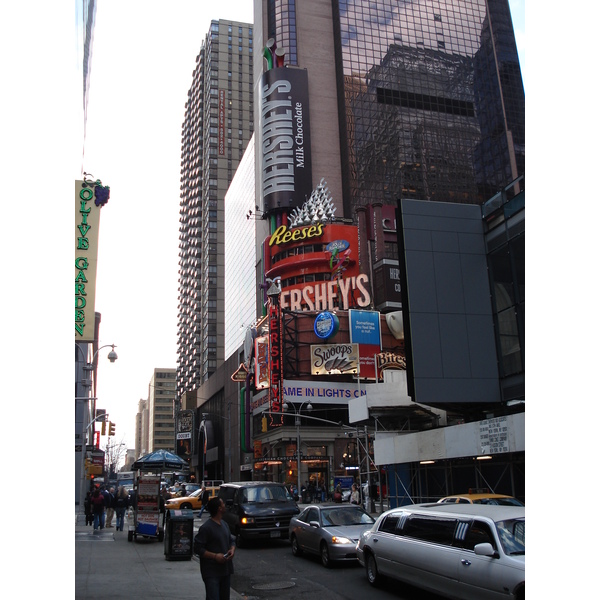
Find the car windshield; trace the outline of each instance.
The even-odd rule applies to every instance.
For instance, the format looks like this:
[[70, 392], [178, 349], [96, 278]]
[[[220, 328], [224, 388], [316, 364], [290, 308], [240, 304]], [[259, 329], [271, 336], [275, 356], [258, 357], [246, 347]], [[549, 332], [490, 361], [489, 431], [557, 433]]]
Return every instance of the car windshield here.
[[323, 527], [328, 527], [345, 526], [365, 524], [373, 524], [375, 521], [371, 516], [359, 507], [350, 507], [346, 508], [337, 508], [325, 509], [321, 511]]
[[525, 555], [525, 519], [511, 519], [497, 522], [496, 525], [504, 552], [508, 555]]
[[284, 501], [291, 500], [291, 497], [287, 491], [283, 486], [256, 486], [258, 487], [247, 488], [243, 490], [243, 502], [261, 502]]

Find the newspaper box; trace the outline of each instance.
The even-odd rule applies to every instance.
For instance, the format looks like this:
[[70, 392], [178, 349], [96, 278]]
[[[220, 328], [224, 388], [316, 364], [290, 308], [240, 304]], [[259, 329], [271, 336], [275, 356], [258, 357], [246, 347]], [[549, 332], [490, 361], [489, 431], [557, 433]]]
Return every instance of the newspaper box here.
[[166, 511], [166, 520], [164, 542], [164, 551], [166, 560], [191, 560], [193, 553], [194, 515], [193, 510], [189, 509], [182, 509], [178, 510], [170, 510]]

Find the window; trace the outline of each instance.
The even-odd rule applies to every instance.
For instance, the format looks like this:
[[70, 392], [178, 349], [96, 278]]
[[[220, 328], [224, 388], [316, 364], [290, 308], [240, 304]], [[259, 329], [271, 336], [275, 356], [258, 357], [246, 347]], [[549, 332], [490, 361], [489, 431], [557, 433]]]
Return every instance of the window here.
[[402, 530], [403, 535], [430, 542], [452, 546], [456, 524], [456, 519], [451, 519], [428, 517], [417, 515], [410, 515], [406, 521]]
[[379, 531], [390, 533], [396, 533], [397, 526], [400, 516], [399, 514], [391, 514], [386, 517], [382, 522], [379, 527]]
[[463, 547], [469, 550], [473, 550], [476, 545], [482, 543], [490, 543], [496, 551], [496, 543], [494, 537], [488, 524], [484, 522], [474, 521], [471, 525], [467, 532], [463, 543]]
[[318, 512], [316, 508], [310, 508], [306, 515], [306, 522], [310, 524], [310, 521], [318, 521], [319, 519]]

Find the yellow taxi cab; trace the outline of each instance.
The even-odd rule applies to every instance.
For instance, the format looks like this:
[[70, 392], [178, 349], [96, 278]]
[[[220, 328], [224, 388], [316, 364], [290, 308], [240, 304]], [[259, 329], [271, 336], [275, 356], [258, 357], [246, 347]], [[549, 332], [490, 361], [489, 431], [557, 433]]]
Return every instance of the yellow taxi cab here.
[[437, 503], [478, 504], [498, 505], [507, 506], [525, 506], [521, 501], [511, 496], [499, 494], [490, 493], [487, 488], [470, 488], [467, 493], [451, 495], [440, 499]]
[[[200, 510], [202, 506], [202, 488], [195, 491], [188, 496], [178, 497], [168, 499], [165, 503], [165, 509], [168, 510], [185, 509]], [[209, 499], [217, 495], [221, 481], [206, 481], [206, 488], [209, 493]]]

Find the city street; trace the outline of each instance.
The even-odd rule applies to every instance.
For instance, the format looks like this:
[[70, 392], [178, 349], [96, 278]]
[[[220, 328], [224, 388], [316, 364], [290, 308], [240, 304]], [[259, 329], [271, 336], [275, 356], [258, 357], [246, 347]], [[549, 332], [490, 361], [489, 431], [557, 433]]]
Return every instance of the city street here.
[[293, 599], [310, 600], [364, 600], [368, 598], [372, 600], [441, 600], [441, 597], [392, 581], [387, 582], [380, 588], [373, 588], [367, 581], [364, 570], [358, 563], [334, 565], [330, 570], [322, 566], [318, 557], [305, 554], [301, 557], [293, 557], [289, 541], [274, 541], [272, 542], [260, 542], [237, 549], [235, 557], [235, 571], [232, 581], [232, 588], [247, 600]]
[[[75, 529], [75, 599], [80, 600], [98, 600], [106, 598], [107, 594], [114, 600], [138, 598], [163, 599], [176, 597], [180, 600], [204, 598], [204, 585], [200, 576], [198, 559], [178, 561], [167, 561], [164, 554], [164, 545], [156, 540], [141, 538], [137, 541], [127, 542], [127, 521], [123, 533], [112, 528], [93, 533], [93, 527], [85, 525], [84, 515], [77, 514]], [[231, 596], [232, 600], [259, 600], [300, 598], [306, 600], [363, 600], [368, 597], [372, 600], [440, 600], [438, 596], [390, 581], [377, 590], [367, 583], [364, 571], [359, 565], [338, 565], [326, 570], [315, 556], [293, 557], [289, 541], [278, 540], [268, 543], [255, 543], [236, 550]], [[194, 534], [206, 518], [194, 520]]]

